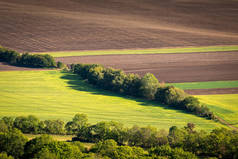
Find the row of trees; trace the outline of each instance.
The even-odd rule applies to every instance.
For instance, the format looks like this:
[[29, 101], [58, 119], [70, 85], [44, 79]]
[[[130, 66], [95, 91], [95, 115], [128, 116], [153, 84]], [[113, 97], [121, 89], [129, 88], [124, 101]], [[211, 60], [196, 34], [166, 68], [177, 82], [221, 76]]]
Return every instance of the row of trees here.
[[4, 48], [0, 46], [0, 61], [2, 62], [6, 62], [12, 65], [19, 66], [29, 67], [38, 68], [53, 68], [57, 67], [60, 68], [64, 67], [64, 64], [62, 62], [58, 62], [56, 63], [54, 59], [51, 55], [45, 54], [31, 54], [25, 53], [21, 54], [15, 51]]
[[[28, 116], [28, 123], [24, 120], [19, 120], [18, 116], [13, 122], [10, 117], [5, 117], [0, 120], [0, 152], [5, 152], [9, 155], [19, 158], [25, 156], [24, 158], [34, 158], [36, 154], [41, 155], [39, 154], [51, 155], [56, 152], [55, 147], [65, 150], [70, 149], [70, 152], [78, 152], [78, 155], [82, 157], [82, 153], [91, 153], [112, 158], [133, 158], [128, 156], [136, 156], [141, 159], [143, 155], [149, 158], [155, 158], [159, 156], [164, 156], [168, 158], [196, 158], [196, 156], [224, 158], [228, 159], [238, 158], [238, 132], [229, 130], [222, 128], [213, 130], [209, 133], [202, 131], [195, 131], [195, 124], [189, 123], [183, 128], [179, 128], [175, 126], [171, 127], [168, 132], [164, 130], [158, 130], [152, 126], [142, 127], [134, 126], [130, 128], [124, 127], [120, 122], [103, 122], [103, 121], [93, 124], [88, 123], [88, 117], [84, 114], [76, 114], [72, 120], [62, 125], [59, 129], [58, 122], [52, 123], [51, 127], [46, 128], [49, 130], [42, 133], [51, 133], [56, 134], [56, 130], [61, 130], [57, 133], [61, 134], [64, 133], [76, 135], [72, 140], [80, 149], [80, 152], [73, 150], [64, 144], [56, 142], [48, 145], [47, 149], [31, 150], [34, 148], [38, 148], [39, 145], [32, 148], [32, 144], [36, 144], [37, 140], [32, 140], [27, 143], [27, 141], [16, 128], [19, 128], [22, 132], [32, 133], [28, 130], [36, 130], [33, 125], [37, 125], [37, 123], [33, 116]], [[88, 151], [81, 145], [79, 141], [98, 143]], [[50, 139], [45, 138], [41, 139], [45, 142], [51, 141]], [[18, 125], [31, 125], [29, 126], [17, 127]], [[15, 144], [15, 140], [21, 142], [21, 144]], [[60, 154], [61, 150], [57, 150], [57, 154]], [[46, 120], [42, 122], [50, 121], [51, 120]], [[14, 139], [13, 143], [9, 142]]]
[[24, 133], [37, 134], [57, 134], [61, 135], [62, 134], [66, 134], [65, 128], [65, 122], [61, 120], [49, 120], [41, 121], [36, 117], [32, 115], [26, 116], [28, 117], [22, 116], [16, 117], [15, 119], [11, 117], [3, 117], [0, 121], [0, 129], [3, 133], [4, 131], [6, 132], [15, 128], [20, 130]]
[[160, 84], [154, 75], [150, 73], [145, 74], [142, 78], [135, 74], [126, 74], [121, 70], [114, 69], [110, 68], [106, 68], [100, 65], [96, 64], [72, 64], [71, 67], [72, 72], [79, 75], [90, 83], [100, 88], [132, 96], [144, 98], [150, 100], [154, 100], [167, 105], [175, 109], [185, 110], [185, 111], [193, 113], [199, 116], [205, 117], [211, 119], [215, 119], [215, 117], [211, 111], [204, 105], [199, 102], [197, 98], [190, 96], [180, 89], [173, 86], [165, 86], [164, 84]]
[[0, 158], [3, 159], [66, 159], [100, 159], [104, 158], [109, 159], [167, 159], [165, 158], [177, 159], [181, 158], [186, 159], [198, 159], [192, 152], [187, 152], [180, 148], [172, 148], [168, 145], [146, 150], [139, 147], [118, 145], [115, 141], [111, 139], [103, 141], [100, 141], [91, 147], [87, 148], [80, 142], [67, 142], [57, 141], [53, 140], [50, 136], [46, 135], [42, 135], [33, 139], [28, 141], [28, 139], [18, 130], [14, 129], [6, 133], [0, 132]]

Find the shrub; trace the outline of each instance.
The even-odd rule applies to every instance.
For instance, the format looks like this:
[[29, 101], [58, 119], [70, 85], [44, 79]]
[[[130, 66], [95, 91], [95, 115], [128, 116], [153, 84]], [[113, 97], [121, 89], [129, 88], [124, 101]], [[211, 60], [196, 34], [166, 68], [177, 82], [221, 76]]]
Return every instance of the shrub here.
[[39, 127], [38, 126], [40, 121], [39, 120], [39, 119], [32, 115], [27, 116], [29, 117], [19, 116], [21, 117], [16, 117], [14, 121], [14, 127], [20, 130], [24, 133], [30, 133], [37, 134], [38, 132]]
[[153, 155], [164, 156], [168, 158], [169, 159], [197, 159], [197, 158], [193, 153], [184, 151], [182, 148], [174, 148], [174, 149], [169, 146], [169, 145], [165, 145], [163, 146], [152, 148], [149, 150], [150, 154]]
[[57, 68], [58, 68], [62, 69], [66, 67], [65, 64], [60, 61], [58, 61], [57, 64]]
[[182, 100], [183, 101], [184, 99], [187, 95], [184, 91], [180, 89], [173, 86], [168, 86], [166, 87], [162, 87], [158, 88], [158, 89], [155, 96], [155, 100], [156, 100], [164, 104], [175, 106], [179, 106]]
[[11, 156], [8, 156], [7, 153], [3, 152], [4, 153], [0, 153], [0, 159], [15, 159]]
[[18, 66], [33, 67], [56, 67], [56, 63], [53, 57], [47, 54], [31, 54], [25, 53], [21, 55], [21, 54], [15, 51], [1, 47], [0, 48], [0, 61], [9, 63], [9, 64]]
[[6, 133], [1, 133], [0, 131], [0, 152], [5, 152], [9, 155], [13, 156], [15, 159], [19, 159], [24, 153], [24, 146], [27, 141], [27, 138], [18, 130], [15, 129]]
[[156, 93], [159, 86], [159, 82], [158, 81], [154, 75], [150, 73], [146, 73], [148, 74], [145, 74], [143, 78], [141, 79], [140, 84], [141, 82], [140, 90], [141, 96], [147, 99], [152, 100], [154, 99]]

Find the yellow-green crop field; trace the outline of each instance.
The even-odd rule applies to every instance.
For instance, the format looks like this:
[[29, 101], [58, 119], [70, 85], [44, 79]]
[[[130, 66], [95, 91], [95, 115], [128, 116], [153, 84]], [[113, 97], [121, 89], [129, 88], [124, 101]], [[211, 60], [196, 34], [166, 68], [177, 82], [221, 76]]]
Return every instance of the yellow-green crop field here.
[[121, 96], [105, 91], [97, 89], [78, 79], [78, 76], [70, 73], [65, 73], [54, 70], [52, 71], [18, 71], [0, 72], [0, 117], [7, 116], [34, 115], [43, 120], [46, 119], [60, 119], [67, 121], [71, 120], [75, 113], [84, 113], [88, 115], [89, 121], [91, 124], [99, 121], [108, 121], [112, 120], [122, 122], [127, 126], [131, 126], [135, 124], [142, 126], [150, 125], [159, 128], [163, 128], [168, 130], [168, 128], [174, 125], [181, 127], [185, 126], [189, 122], [196, 124], [198, 129], [203, 129], [208, 131], [217, 127], [223, 127], [223, 125], [214, 121], [201, 118], [191, 114], [188, 114], [178, 110], [174, 110], [156, 103], [129, 97]]
[[207, 89], [224, 88], [238, 88], [238, 81], [234, 80], [232, 81], [217, 81], [201, 82], [194, 82], [178, 83], [169, 83], [165, 85], [172, 85], [179, 88], [186, 90], [187, 89]]
[[226, 121], [231, 124], [234, 124], [234, 126], [238, 126], [238, 94], [225, 94], [221, 95], [203, 95], [195, 96], [199, 98], [201, 102], [206, 103], [211, 110], [212, 111], [218, 116]]

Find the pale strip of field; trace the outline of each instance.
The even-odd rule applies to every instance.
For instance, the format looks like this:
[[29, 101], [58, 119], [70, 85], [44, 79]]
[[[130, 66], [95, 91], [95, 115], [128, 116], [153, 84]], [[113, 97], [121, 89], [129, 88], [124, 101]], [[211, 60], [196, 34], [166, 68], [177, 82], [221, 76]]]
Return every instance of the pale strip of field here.
[[216, 81], [200, 82], [194, 82], [178, 83], [168, 83], [165, 85], [172, 85], [179, 88], [186, 90], [187, 89], [207, 89], [224, 88], [238, 88], [238, 81], [233, 80], [231, 81]]
[[38, 117], [42, 120], [47, 119], [60, 119], [69, 122], [76, 113], [84, 113], [88, 115], [89, 121], [91, 123], [95, 123], [101, 121], [110, 121], [112, 120], [122, 122], [127, 126], [131, 126], [135, 124], [141, 126], [145, 126], [149, 125], [168, 130], [171, 126], [175, 125], [179, 127], [183, 127], [189, 122], [194, 123], [198, 129], [203, 129], [209, 131], [217, 127], [226, 127], [219, 123], [174, 109], [156, 103], [134, 98], [122, 96], [105, 91], [96, 89], [81, 80], [78, 79], [78, 76], [70, 73], [62, 73], [58, 71], [8, 71], [4, 72], [0, 72], [0, 117], [7, 116], [34, 115]]
[[141, 49], [129, 50], [124, 49], [120, 50], [99, 50], [79, 51], [68, 51], [48, 52], [37, 52], [40, 53], [49, 54], [53, 56], [54, 57], [59, 57], [76, 56], [80, 56], [99, 55], [112, 55], [131, 54], [160, 54], [179, 53], [190, 53], [215, 52], [234, 51], [238, 51], [238, 45], [233, 45], [229, 46], [216, 46], [196, 47], [186, 47], [182, 48], [180, 47], [170, 48], [150, 49]]
[[[50, 135], [54, 140], [61, 141], [68, 141], [73, 140], [71, 139], [76, 136], [71, 135]], [[41, 136], [41, 134], [36, 134], [38, 135], [32, 134], [24, 134], [27, 138], [31, 140], [31, 139]]]
[[229, 123], [230, 124], [232, 124], [237, 127], [238, 125], [238, 94], [226, 94], [222, 95], [199, 95], [195, 96], [198, 97], [201, 102], [207, 104], [208, 106], [211, 110], [213, 112], [218, 116]]

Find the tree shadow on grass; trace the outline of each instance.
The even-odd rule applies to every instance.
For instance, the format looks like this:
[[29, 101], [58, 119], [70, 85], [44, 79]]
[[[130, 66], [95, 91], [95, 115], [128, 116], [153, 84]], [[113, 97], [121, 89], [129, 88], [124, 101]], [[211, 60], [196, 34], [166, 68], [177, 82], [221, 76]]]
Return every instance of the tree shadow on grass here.
[[104, 90], [88, 83], [87, 82], [86, 80], [82, 80], [79, 75], [67, 72], [63, 72], [63, 76], [59, 77], [66, 80], [69, 85], [69, 87], [75, 90], [88, 92], [95, 95], [102, 95], [116, 97], [120, 97], [126, 99], [133, 100], [139, 103], [139, 105], [144, 106], [163, 107], [161, 108], [172, 110], [176, 110], [177, 112], [188, 113], [188, 112], [184, 110], [176, 109], [175, 107], [171, 107], [157, 102], [155, 101], [151, 101], [144, 99], [142, 99], [117, 93], [110, 91]]

